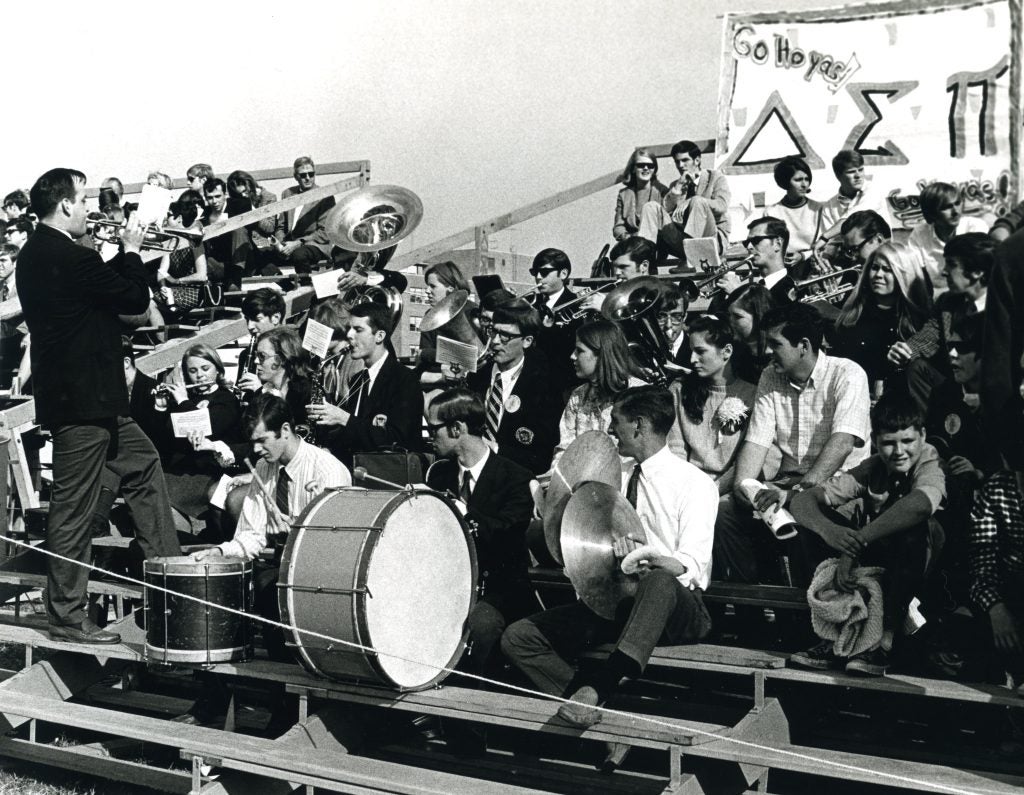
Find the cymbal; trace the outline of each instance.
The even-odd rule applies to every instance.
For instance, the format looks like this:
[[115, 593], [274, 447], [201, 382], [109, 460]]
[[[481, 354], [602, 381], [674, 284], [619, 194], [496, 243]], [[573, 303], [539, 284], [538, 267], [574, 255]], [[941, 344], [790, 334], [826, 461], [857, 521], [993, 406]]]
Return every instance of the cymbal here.
[[556, 464], [546, 496], [543, 523], [545, 540], [550, 554], [560, 564], [564, 563], [559, 540], [564, 511], [574, 487], [584, 481], [595, 481], [613, 486], [617, 490], [621, 488], [622, 476], [621, 461], [616, 444], [606, 433], [592, 429], [581, 434], [569, 445]]
[[422, 219], [423, 205], [418, 196], [408, 189], [393, 185], [365, 186], [342, 197], [328, 213], [324, 221], [326, 234], [333, 244], [345, 250], [359, 252], [375, 252], [395, 245], [414, 231]]
[[620, 600], [635, 595], [638, 577], [623, 574], [612, 551], [613, 541], [630, 534], [639, 539], [646, 539], [646, 534], [638, 514], [617, 488], [604, 483], [585, 481], [576, 487], [566, 507], [562, 522], [561, 542], [566, 573], [581, 600], [598, 615], [606, 619], [613, 619]]

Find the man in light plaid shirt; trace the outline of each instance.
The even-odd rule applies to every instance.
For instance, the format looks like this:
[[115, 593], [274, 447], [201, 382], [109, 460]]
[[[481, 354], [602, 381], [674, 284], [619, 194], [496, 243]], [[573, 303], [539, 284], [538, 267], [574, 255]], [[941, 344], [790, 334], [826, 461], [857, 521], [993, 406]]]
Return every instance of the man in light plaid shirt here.
[[[868, 457], [870, 399], [866, 374], [860, 366], [850, 360], [828, 356], [821, 349], [824, 322], [816, 310], [807, 304], [795, 303], [770, 310], [763, 319], [772, 364], [762, 373], [747, 434], [737, 460], [734, 493], [721, 501], [715, 530], [714, 577], [721, 580], [756, 582], [770, 573], [758, 570], [781, 551], [767, 527], [752, 513], [786, 506], [793, 495], [826, 481], [839, 470], [849, 469]], [[750, 501], [739, 486], [746, 478], [761, 479], [768, 452], [774, 444], [782, 452], [782, 462], [777, 475]], [[800, 572], [799, 581], [808, 580], [812, 572]]]

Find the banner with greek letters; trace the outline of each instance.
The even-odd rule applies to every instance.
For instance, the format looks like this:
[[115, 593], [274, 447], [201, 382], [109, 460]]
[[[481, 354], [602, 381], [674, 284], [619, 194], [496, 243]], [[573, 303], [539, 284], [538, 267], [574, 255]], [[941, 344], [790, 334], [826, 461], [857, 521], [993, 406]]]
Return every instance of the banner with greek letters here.
[[724, 23], [724, 55], [720, 94], [716, 165], [728, 175], [732, 193], [733, 239], [743, 238], [747, 222], [784, 195], [771, 178], [775, 162], [788, 155], [801, 156], [813, 170], [812, 198], [823, 202], [835, 195], [838, 186], [830, 165], [834, 154], [845, 148], [862, 153], [870, 191], [888, 197], [888, 206], [897, 225], [911, 226], [921, 219], [916, 198], [923, 186], [937, 179], [964, 187], [964, 212], [992, 221], [1015, 203], [1019, 183], [1020, 5], [1014, 0], [990, 2], [903, 2], [809, 11], [726, 15]]

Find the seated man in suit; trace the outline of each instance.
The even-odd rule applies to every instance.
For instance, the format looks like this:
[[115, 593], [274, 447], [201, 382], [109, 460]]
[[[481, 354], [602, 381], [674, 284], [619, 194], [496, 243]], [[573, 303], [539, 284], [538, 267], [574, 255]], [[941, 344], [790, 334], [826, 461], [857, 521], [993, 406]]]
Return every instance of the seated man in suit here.
[[671, 186], [660, 202], [649, 202], [642, 207], [639, 235], [657, 244], [660, 255], [670, 255], [685, 260], [683, 240], [689, 238], [716, 238], [721, 254], [728, 244], [731, 223], [729, 218], [730, 190], [727, 180], [721, 172], [701, 167], [701, 152], [699, 147], [691, 141], [683, 140], [672, 146], [671, 154], [680, 176]]
[[[335, 197], [329, 196], [309, 205], [301, 205], [287, 213], [287, 231], [281, 239], [278, 251], [282, 258], [300, 273], [309, 273], [313, 265], [323, 259], [330, 259], [332, 245], [326, 234], [324, 223], [327, 214], [335, 205]], [[316, 187], [316, 171], [314, 161], [309, 156], [301, 156], [294, 161], [294, 176], [298, 185], [284, 189], [282, 199], [306, 192]]]
[[442, 392], [431, 401], [428, 412], [428, 427], [438, 460], [428, 471], [427, 483], [432, 488], [456, 495], [465, 505], [465, 517], [476, 529], [476, 546], [482, 594], [469, 618], [469, 637], [472, 647], [461, 667], [478, 673], [484, 672], [491, 654], [507, 624], [536, 612], [539, 604], [528, 577], [529, 562], [525, 534], [532, 515], [533, 503], [530, 490], [531, 473], [512, 461], [492, 452], [483, 438], [485, 423], [484, 405], [476, 394], [465, 388], [454, 388]]
[[394, 445], [410, 451], [419, 451], [422, 447], [421, 423], [423, 414], [423, 395], [414, 371], [400, 364], [387, 347], [391, 324], [388, 310], [378, 304], [368, 303], [352, 307], [348, 337], [352, 359], [363, 362], [365, 368], [353, 375], [346, 392], [337, 405], [326, 403], [311, 404], [306, 407], [310, 421], [326, 427], [327, 445], [332, 452], [349, 466], [354, 453], [375, 451], [382, 447]]
[[470, 375], [467, 380], [468, 387], [482, 397], [486, 414], [485, 436], [500, 454], [537, 474], [548, 471], [558, 437], [558, 424], [564, 404], [560, 396], [552, 391], [548, 367], [531, 351], [540, 325], [536, 309], [516, 303], [499, 307], [493, 313], [490, 349], [493, 355], [493, 365]]
[[[558, 717], [574, 726], [587, 729], [602, 719], [598, 707], [611, 697], [624, 677], [639, 677], [659, 640], [673, 644], [698, 641], [706, 636], [712, 624], [701, 597], [710, 580], [714, 526], [719, 492], [709, 476], [671, 453], [665, 440], [675, 418], [674, 401], [669, 391], [656, 387], [638, 387], [625, 391], [614, 404], [609, 432], [617, 441], [620, 454], [636, 460], [631, 474], [623, 473], [622, 492], [639, 516], [647, 538], [621, 537], [613, 546], [617, 566], [634, 550], [645, 549], [636, 565], [639, 582], [635, 596], [619, 602], [614, 621], [601, 618], [581, 601], [547, 610], [511, 625], [502, 637], [502, 650], [539, 690], [558, 697], [571, 697], [572, 702], [559, 708]], [[595, 669], [575, 671], [572, 663], [588, 646], [614, 641], [616, 647], [605, 663]]]

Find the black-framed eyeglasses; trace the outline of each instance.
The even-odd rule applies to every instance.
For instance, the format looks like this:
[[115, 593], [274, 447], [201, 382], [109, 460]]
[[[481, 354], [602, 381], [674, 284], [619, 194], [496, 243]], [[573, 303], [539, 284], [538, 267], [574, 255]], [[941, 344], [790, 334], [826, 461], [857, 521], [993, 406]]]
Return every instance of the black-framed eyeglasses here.
[[508, 343], [512, 340], [522, 338], [526, 336], [525, 334], [521, 333], [510, 332], [492, 329], [491, 336], [497, 339], [504, 344]]
[[853, 259], [860, 258], [863, 247], [873, 238], [866, 238], [860, 242], [851, 246], [844, 245], [842, 248], [842, 254], [848, 258]]
[[654, 170], [655, 167], [653, 163], [636, 163], [634, 167], [637, 170]]
[[686, 312], [682, 311], [670, 311], [668, 312], [661, 312], [657, 313], [656, 318], [659, 321], [670, 320], [674, 322], [682, 322], [686, 316]]
[[312, 179], [315, 175], [315, 171], [311, 171], [309, 172], [297, 172], [296, 176], [299, 179]]
[[428, 435], [432, 437], [441, 429], [447, 427], [447, 423], [431, 423], [427, 422], [425, 423]]
[[778, 236], [774, 235], [756, 235], [746, 238], [743, 242], [744, 247], [754, 247], [759, 243], [764, 240], [777, 239]]
[[551, 267], [543, 267], [538, 269], [530, 269], [529, 273], [534, 277], [540, 277], [542, 278], [556, 271], [558, 269]]
[[949, 340], [946, 344], [947, 353], [951, 355], [955, 352], [958, 355], [965, 355], [976, 354], [979, 350], [979, 346], [975, 341], [959, 340]]

